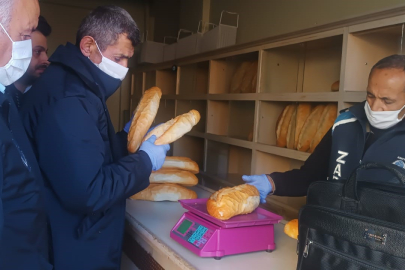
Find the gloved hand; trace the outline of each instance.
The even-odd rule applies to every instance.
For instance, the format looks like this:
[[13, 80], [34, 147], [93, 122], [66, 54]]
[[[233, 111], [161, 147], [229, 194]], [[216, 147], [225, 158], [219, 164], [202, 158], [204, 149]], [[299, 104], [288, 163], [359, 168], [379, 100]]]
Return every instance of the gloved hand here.
[[168, 144], [164, 145], [155, 145], [156, 138], [155, 134], [149, 138], [149, 139], [142, 143], [139, 150], [143, 151], [147, 153], [151, 161], [152, 165], [152, 170], [155, 171], [160, 169], [163, 165], [167, 153], [170, 149], [170, 147]]
[[255, 186], [258, 190], [260, 194], [261, 203], [266, 203], [266, 198], [268, 194], [272, 191], [272, 186], [269, 180], [265, 174], [261, 174], [263, 175], [252, 175], [248, 176], [243, 174], [242, 178], [247, 184]]
[[133, 113], [129, 122], [125, 125], [123, 130], [127, 133], [128, 133], [134, 116], [134, 113]]

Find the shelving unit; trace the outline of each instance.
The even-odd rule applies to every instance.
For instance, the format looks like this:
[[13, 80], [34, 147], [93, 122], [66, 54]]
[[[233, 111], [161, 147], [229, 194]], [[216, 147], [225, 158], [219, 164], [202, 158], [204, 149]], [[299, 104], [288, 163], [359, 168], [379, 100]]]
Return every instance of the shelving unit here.
[[[330, 27], [323, 30], [319, 27], [312, 31], [296, 33], [290, 37], [285, 35], [245, 46], [232, 47], [160, 64], [139, 67], [132, 76], [131, 109], [138, 103], [142, 92], [154, 85], [161, 87], [164, 94], [155, 123], [162, 122], [195, 108], [201, 115], [201, 120], [193, 130], [173, 144], [173, 154], [193, 158], [200, 166], [199, 183], [215, 189], [244, 183], [240, 177], [244, 174], [259, 174], [285, 171], [300, 168], [310, 154], [276, 146], [276, 135], [275, 130], [278, 117], [287, 104], [298, 102], [332, 102], [338, 104], [338, 110], [349, 107], [365, 100], [367, 80], [371, 67], [380, 59], [389, 55], [401, 52], [402, 25], [405, 21], [405, 13], [394, 17], [380, 18], [376, 21], [368, 17], [362, 21], [349, 23], [334, 28]], [[230, 88], [235, 73], [241, 63], [258, 61], [256, 88], [250, 93], [231, 93]], [[289, 219], [297, 217], [299, 208], [305, 203], [305, 198], [297, 198], [269, 196], [267, 207]], [[331, 85], [340, 79], [339, 91], [335, 92], [331, 91]], [[172, 71], [172, 66], [178, 66], [177, 72]]]

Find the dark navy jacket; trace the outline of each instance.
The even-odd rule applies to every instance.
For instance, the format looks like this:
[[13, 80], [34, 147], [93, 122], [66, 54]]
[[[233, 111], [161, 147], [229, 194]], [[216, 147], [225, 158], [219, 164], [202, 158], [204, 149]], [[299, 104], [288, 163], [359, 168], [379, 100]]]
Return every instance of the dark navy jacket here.
[[113, 128], [106, 105], [106, 99], [116, 91], [121, 81], [108, 76], [92, 63], [88, 58], [84, 57], [78, 48], [69, 43], [65, 46], [60, 46], [50, 59], [51, 64], [29, 92], [25, 94], [21, 113], [27, 133], [35, 147], [40, 167], [44, 173], [46, 204], [49, 216], [52, 240], [54, 265], [56, 270], [82, 270], [119, 269], [121, 256], [125, 216], [125, 202], [128, 197], [146, 188], [149, 184], [149, 177], [152, 170], [152, 164], [147, 154], [142, 151], [129, 155], [124, 152]]
[[9, 97], [0, 92], [0, 169], [0, 269], [9, 270], [49, 270], [53, 267], [48, 263], [47, 246], [47, 230], [46, 215], [44, 205], [42, 189], [43, 181], [34, 153], [27, 137], [16, 107], [11, 97]]
[[[367, 145], [368, 142], [373, 134], [369, 132], [369, 124], [364, 109], [364, 101], [341, 113], [336, 120], [333, 126], [325, 136], [301, 168], [283, 173], [278, 172], [270, 174], [276, 186], [275, 195], [288, 196], [305, 196], [308, 188], [312, 182], [317, 181], [336, 179], [345, 179], [349, 177], [351, 173], [359, 164], [368, 162], [391, 163], [405, 168], [405, 121], [402, 121], [393, 127], [382, 132], [382, 135]], [[360, 176], [360, 180], [372, 182], [395, 182], [393, 176], [387, 171], [374, 169], [363, 172]]]

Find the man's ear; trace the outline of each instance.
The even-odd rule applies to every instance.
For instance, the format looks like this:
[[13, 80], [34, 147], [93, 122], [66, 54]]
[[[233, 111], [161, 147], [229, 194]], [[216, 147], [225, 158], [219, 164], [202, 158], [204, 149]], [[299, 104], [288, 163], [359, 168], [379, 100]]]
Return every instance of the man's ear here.
[[80, 42], [80, 49], [83, 55], [87, 57], [90, 57], [91, 53], [94, 49], [95, 45], [95, 42], [93, 38], [89, 36], [86, 36], [82, 38]]

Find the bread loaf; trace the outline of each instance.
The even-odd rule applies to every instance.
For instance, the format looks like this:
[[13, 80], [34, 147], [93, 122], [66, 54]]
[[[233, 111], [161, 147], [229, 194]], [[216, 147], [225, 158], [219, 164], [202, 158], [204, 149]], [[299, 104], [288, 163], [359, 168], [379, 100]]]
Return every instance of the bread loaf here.
[[297, 150], [305, 152], [309, 150], [310, 149], [310, 145], [317, 131], [318, 126], [319, 122], [320, 119], [326, 106], [324, 105], [317, 105], [311, 113], [309, 117], [307, 118], [299, 136], [297, 147]]
[[298, 239], [298, 234], [299, 230], [298, 223], [298, 219], [293, 219], [286, 224], [284, 228], [284, 233], [288, 235], [290, 237], [296, 239]]
[[296, 126], [297, 106], [296, 108], [295, 106], [294, 111], [291, 117], [290, 123], [288, 127], [287, 138], [287, 145], [286, 145], [288, 149], [294, 149], [295, 138]]
[[186, 199], [197, 199], [197, 194], [193, 191], [179, 185], [173, 184], [150, 184], [148, 188], [130, 197], [133, 200], [161, 201], [176, 201]]
[[317, 130], [310, 145], [310, 152], [312, 153], [315, 149], [316, 147], [331, 127], [332, 127], [337, 116], [337, 105], [335, 104], [328, 104], [324, 110], [319, 122], [317, 129]]
[[236, 70], [232, 78], [230, 88], [230, 92], [233, 93], [238, 93], [240, 92], [240, 88], [244, 78], [244, 75], [247, 70], [251, 64], [251, 62], [245, 61], [247, 62], [242, 62]]
[[246, 184], [241, 185], [230, 188], [224, 188], [212, 194], [207, 202], [207, 210], [210, 215], [216, 218], [221, 220], [225, 220], [229, 219], [234, 216], [242, 214], [247, 214], [252, 212], [259, 206], [260, 200], [260, 195], [258, 190], [253, 186]]
[[296, 120], [295, 125], [296, 123], [295, 130], [295, 136], [294, 149], [297, 149], [299, 135], [300, 135], [302, 128], [304, 125], [307, 119], [311, 113], [312, 107], [310, 103], [300, 103], [297, 107]]
[[190, 112], [180, 115], [173, 119], [172, 119], [165, 123], [158, 126], [148, 133], [144, 139], [146, 140], [153, 135], [156, 135], [157, 139], [154, 144], [158, 145], [169, 144], [175, 141], [191, 130], [193, 126], [194, 126], [200, 121], [200, 116], [199, 112], [195, 110], [191, 110]]
[[195, 174], [199, 173], [199, 168], [198, 164], [189, 158], [185, 157], [179, 157], [169, 156], [165, 158], [165, 160], [162, 169], [177, 169], [189, 171]]
[[150, 183], [157, 184], [171, 183], [176, 184], [180, 184], [184, 186], [194, 186], [198, 184], [198, 178], [192, 173], [188, 171], [186, 171], [175, 169], [161, 169], [159, 170], [151, 173], [150, 177], [149, 178]]
[[338, 81], [334, 82], [331, 86], [331, 91], [339, 91], [340, 83], [339, 79]]
[[242, 93], [249, 93], [253, 90], [251, 90], [252, 86], [252, 81], [255, 76], [257, 73], [258, 66], [258, 62], [256, 61], [253, 62], [252, 61], [246, 70], [245, 74], [244, 74], [242, 82], [241, 81], [239, 92]]
[[279, 147], [286, 147], [287, 143], [287, 137], [288, 129], [291, 119], [292, 116], [296, 106], [295, 104], [290, 104], [285, 107], [278, 120], [276, 126], [276, 145]]
[[158, 110], [161, 96], [162, 94], [161, 90], [157, 87], [152, 87], [143, 94], [142, 98], [137, 107], [135, 111], [128, 135], [128, 142], [127, 147], [129, 152], [133, 153], [137, 151], [144, 137], [154, 120]]

